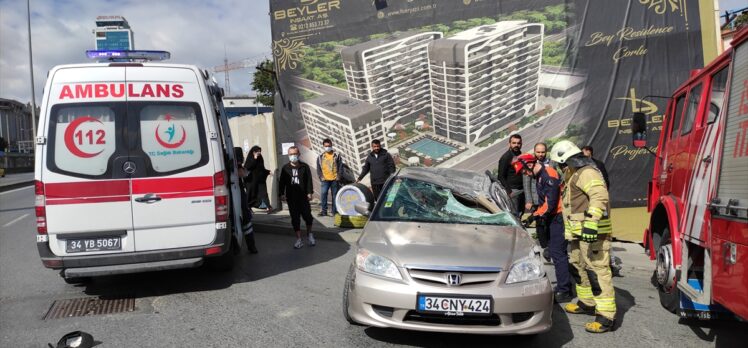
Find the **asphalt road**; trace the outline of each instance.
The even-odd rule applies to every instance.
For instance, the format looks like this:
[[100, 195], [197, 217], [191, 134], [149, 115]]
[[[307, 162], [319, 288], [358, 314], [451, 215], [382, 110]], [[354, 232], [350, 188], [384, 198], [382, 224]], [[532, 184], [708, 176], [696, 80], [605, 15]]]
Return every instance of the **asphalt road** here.
[[[85, 286], [66, 285], [54, 271], [43, 268], [36, 253], [33, 211], [33, 188], [0, 192], [0, 347], [43, 347], [70, 331], [81, 330], [91, 333], [102, 347], [365, 347], [421, 346], [426, 347], [462, 346], [467, 347], [523, 346], [532, 347], [702, 347], [708, 346], [739, 347], [748, 339], [748, 325], [735, 323], [701, 323], [701, 326], [679, 322], [676, 316], [660, 308], [655, 291], [649, 283], [651, 265], [636, 244], [616, 244], [616, 254], [624, 260], [624, 277], [615, 279], [621, 321], [616, 331], [602, 336], [585, 333], [582, 327], [587, 317], [568, 316], [558, 308], [554, 313], [554, 325], [551, 331], [533, 338], [436, 334], [351, 326], [344, 321], [341, 312], [342, 283], [353, 256], [352, 246], [341, 240], [320, 240], [315, 248], [292, 249], [293, 236], [258, 233], [257, 238], [260, 254], [239, 256], [238, 265], [231, 273], [217, 273], [206, 268], [97, 278]], [[54, 301], [81, 297], [111, 299], [127, 297], [135, 299], [136, 311], [124, 313], [42, 320]]]

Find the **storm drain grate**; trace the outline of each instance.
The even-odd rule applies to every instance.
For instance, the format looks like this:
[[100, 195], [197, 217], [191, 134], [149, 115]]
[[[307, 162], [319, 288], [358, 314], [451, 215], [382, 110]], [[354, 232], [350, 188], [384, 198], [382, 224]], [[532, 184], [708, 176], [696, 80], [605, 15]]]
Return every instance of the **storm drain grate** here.
[[88, 316], [106, 314], [112, 314], [126, 312], [131, 312], [135, 310], [135, 298], [108, 299], [88, 298], [74, 298], [76, 299], [59, 300], [54, 302], [44, 317], [44, 320], [51, 319]]

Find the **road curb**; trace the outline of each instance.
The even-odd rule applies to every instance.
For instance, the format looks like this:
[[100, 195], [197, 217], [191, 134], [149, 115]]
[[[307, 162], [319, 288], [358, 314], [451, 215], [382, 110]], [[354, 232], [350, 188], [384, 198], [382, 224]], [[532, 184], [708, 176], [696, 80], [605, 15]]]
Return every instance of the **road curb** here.
[[34, 180], [31, 181], [14, 183], [0, 186], [0, 192], [2, 192], [11, 190], [27, 186], [30, 186], [34, 184]]

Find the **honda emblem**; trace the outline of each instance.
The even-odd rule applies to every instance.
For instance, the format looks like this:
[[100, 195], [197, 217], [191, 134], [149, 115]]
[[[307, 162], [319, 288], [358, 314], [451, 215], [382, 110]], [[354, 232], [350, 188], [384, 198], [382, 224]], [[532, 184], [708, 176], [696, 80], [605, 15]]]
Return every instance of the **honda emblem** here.
[[462, 278], [461, 274], [457, 273], [447, 273], [446, 276], [446, 281], [448, 286], [459, 286], [461, 283], [461, 278]]

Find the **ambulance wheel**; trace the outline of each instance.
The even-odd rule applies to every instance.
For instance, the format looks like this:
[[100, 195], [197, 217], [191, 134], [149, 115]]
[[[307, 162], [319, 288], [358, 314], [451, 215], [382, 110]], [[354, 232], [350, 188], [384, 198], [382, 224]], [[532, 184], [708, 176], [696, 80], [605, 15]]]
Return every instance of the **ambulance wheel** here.
[[222, 255], [215, 257], [207, 258], [206, 262], [210, 268], [216, 271], [223, 272], [227, 272], [233, 269], [235, 262], [234, 257], [234, 253], [231, 249]]
[[669, 229], [665, 228], [662, 233], [653, 235], [653, 244], [657, 247], [656, 262], [656, 268], [653, 274], [653, 282], [657, 288], [660, 302], [662, 306], [670, 312], [674, 313], [679, 309], [680, 301], [680, 293], [677, 287], [677, 282], [671, 241]]

